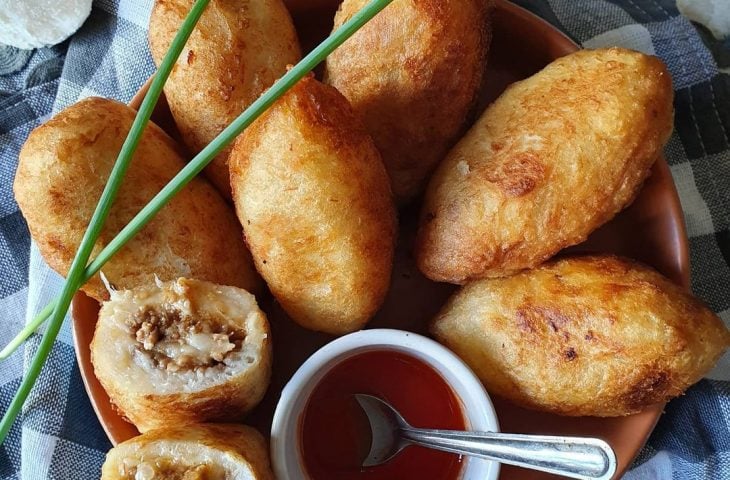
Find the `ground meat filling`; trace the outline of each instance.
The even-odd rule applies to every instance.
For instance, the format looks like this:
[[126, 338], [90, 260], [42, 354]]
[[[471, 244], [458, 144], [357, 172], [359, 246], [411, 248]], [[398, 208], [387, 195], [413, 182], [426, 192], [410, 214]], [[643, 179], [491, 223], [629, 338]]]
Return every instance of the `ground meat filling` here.
[[196, 317], [181, 314], [180, 310], [172, 309], [161, 310], [147, 306], [138, 311], [132, 318], [129, 325], [132, 334], [138, 343], [137, 348], [151, 359], [155, 366], [169, 371], [194, 370], [213, 368], [224, 365], [227, 356], [232, 352], [240, 351], [245, 337], [245, 332], [218, 319]]

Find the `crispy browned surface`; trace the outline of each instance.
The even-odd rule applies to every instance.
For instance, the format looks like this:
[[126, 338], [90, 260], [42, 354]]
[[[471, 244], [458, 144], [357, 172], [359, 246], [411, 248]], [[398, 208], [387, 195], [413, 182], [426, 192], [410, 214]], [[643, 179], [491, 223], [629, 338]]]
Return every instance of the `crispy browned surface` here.
[[396, 227], [395, 215], [386, 173], [374, 144], [342, 95], [332, 87], [322, 84], [310, 77], [302, 80], [249, 128], [237, 142], [230, 156], [231, 181], [236, 209], [257, 267], [277, 299], [292, 318], [305, 327], [340, 335], [361, 328], [380, 306], [389, 287]]
[[[66, 274], [136, 112], [126, 106], [110, 100], [90, 98], [71, 106], [31, 133], [21, 151], [14, 185], [15, 197], [43, 256], [50, 266], [62, 275]], [[151, 283], [155, 275], [164, 280], [185, 276], [256, 290], [260, 282], [242, 239], [242, 233], [233, 211], [214, 188], [203, 179], [195, 179], [158, 213], [156, 217], [105, 265], [102, 271], [113, 285], [123, 289]], [[151, 122], [142, 138], [92, 256], [96, 255], [185, 164], [174, 142]], [[98, 300], [109, 298], [98, 274], [83, 287], [84, 291]]]
[[[149, 285], [129, 291], [115, 293], [111, 300], [102, 305], [90, 350], [95, 374], [114, 404], [124, 416], [142, 432], [156, 428], [214, 421], [239, 421], [261, 401], [269, 385], [272, 366], [272, 344], [269, 324], [252, 295], [241, 289], [195, 280], [181, 278], [161, 286]], [[134, 336], [133, 317], [141, 311], [149, 309], [173, 311], [177, 322], [211, 324], [215, 330], [237, 330], [237, 347], [216, 365], [201, 368], [182, 367], [173, 371], [158, 364], [155, 357]], [[186, 370], [196, 370], [196, 376], [179, 380]], [[189, 339], [184, 337], [179, 343], [187, 347], [191, 346]], [[238, 351], [244, 360], [234, 360], [232, 354]], [[170, 346], [161, 349], [169, 355]]]
[[460, 283], [479, 278], [501, 276], [538, 265], [565, 247], [579, 243], [592, 231], [609, 220], [633, 200], [672, 130], [672, 88], [669, 74], [660, 59], [628, 50], [613, 48], [580, 51], [557, 60], [529, 79], [514, 84], [492, 104], [436, 171], [427, 190], [416, 249], [418, 264], [423, 273], [433, 280]]
[[[209, 463], [216, 465], [233, 464], [244, 470], [237, 475], [229, 473], [225, 478], [242, 478], [256, 480], [274, 480], [271, 469], [267, 443], [260, 433], [254, 429], [245, 425], [223, 424], [199, 424], [201, 425], [179, 427], [175, 426], [154, 430], [121, 443], [108, 452], [101, 473], [101, 480], [129, 480], [135, 477], [123, 474], [125, 463], [132, 465], [142, 461], [150, 465], [160, 462], [174, 466], [187, 467]], [[193, 462], [180, 451], [180, 447], [184, 447], [186, 453], [200, 451], [210, 456], [208, 462]]]
[[432, 331], [436, 338], [462, 357], [484, 382], [488, 390], [526, 407], [572, 416], [620, 416], [634, 413], [653, 403], [664, 402], [680, 394], [708, 372], [730, 343], [730, 334], [719, 318], [699, 301], [651, 269], [629, 260], [608, 256], [565, 259], [505, 278], [480, 280], [466, 285], [450, 301], [434, 321]]
[[[458, 139], [476, 96], [485, 66], [490, 36], [487, 19], [488, 0], [399, 0], [392, 3], [327, 58], [325, 79], [347, 97], [356, 112], [361, 115], [381, 154], [391, 179], [393, 193], [399, 201], [409, 200], [422, 190], [429, 175]], [[335, 18], [335, 29], [366, 4], [368, 0], [344, 0]]]
[[[165, 85], [164, 91], [182, 138], [188, 148], [195, 153], [200, 151], [283, 74], [288, 64], [295, 64], [300, 58], [298, 40], [289, 14], [281, 0], [212, 0], [207, 7]], [[149, 44], [155, 63], [159, 65], [178, 29], [191, 7], [193, 0], [156, 0], [150, 19]], [[230, 189], [227, 158], [231, 148], [227, 148], [206, 168], [206, 174], [221, 192], [230, 199]]]

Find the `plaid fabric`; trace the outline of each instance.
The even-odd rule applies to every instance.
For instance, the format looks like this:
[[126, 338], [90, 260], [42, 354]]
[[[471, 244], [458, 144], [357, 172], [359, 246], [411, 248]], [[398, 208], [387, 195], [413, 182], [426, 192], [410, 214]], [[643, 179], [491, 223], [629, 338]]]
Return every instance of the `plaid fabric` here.
[[[672, 0], [517, 0], [519, 4], [540, 15], [587, 47], [618, 45], [660, 56], [670, 67], [676, 91], [676, 130], [665, 152], [682, 201], [690, 239], [693, 290], [730, 324], [730, 38], [719, 42], [705, 28], [693, 24], [679, 14]], [[19, 149], [30, 131], [47, 117], [83, 97], [96, 94], [127, 102], [154, 69], [146, 46], [146, 28], [152, 0], [103, 0], [95, 2], [91, 17], [71, 40], [57, 47], [27, 52], [0, 46], [0, 279], [0, 344], [5, 344], [35, 312], [60, 290], [60, 278], [47, 267], [30, 241], [26, 226], [13, 199], [11, 188]], [[78, 372], [67, 322], [21, 418], [0, 450], [0, 479], [98, 479], [101, 462], [110, 446], [89, 404]], [[727, 355], [709, 377], [669, 404], [653, 435], [625, 479], [729, 479], [730, 473], [730, 359]], [[38, 343], [37, 337], [0, 366], [0, 413], [5, 410]]]

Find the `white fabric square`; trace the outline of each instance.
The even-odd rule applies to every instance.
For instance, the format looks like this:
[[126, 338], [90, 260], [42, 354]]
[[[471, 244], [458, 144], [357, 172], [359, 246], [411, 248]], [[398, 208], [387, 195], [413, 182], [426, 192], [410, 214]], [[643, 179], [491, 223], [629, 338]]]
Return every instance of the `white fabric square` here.
[[21, 478], [34, 480], [49, 479], [49, 469], [58, 438], [54, 436], [41, 433], [27, 427], [23, 427], [22, 432], [21, 471]]
[[595, 48], [615, 46], [634, 50], [651, 55], [655, 54], [649, 31], [643, 25], [637, 24], [623, 26], [616, 29], [605, 32], [583, 42], [583, 46], [587, 48]]
[[688, 236], [693, 237], [704, 235], [711, 234], [715, 231], [710, 211], [705, 201], [699, 192], [695, 183], [694, 175], [690, 163], [685, 162], [670, 167], [674, 181], [676, 187], [682, 204]]

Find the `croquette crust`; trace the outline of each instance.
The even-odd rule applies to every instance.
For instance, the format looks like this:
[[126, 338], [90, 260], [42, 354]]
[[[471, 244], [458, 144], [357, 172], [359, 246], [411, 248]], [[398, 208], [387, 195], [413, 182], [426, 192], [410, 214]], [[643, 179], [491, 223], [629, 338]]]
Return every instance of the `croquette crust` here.
[[123, 467], [129, 459], [142, 460], [153, 464], [162, 458], [171, 460], [177, 465], [189, 465], [185, 458], [175, 454], [160, 456], [159, 450], [174, 452], [176, 446], [194, 447], [209, 452], [209, 462], [215, 464], [217, 459], [238, 465], [249, 473], [246, 478], [258, 480], [274, 480], [269, 458], [267, 442], [259, 432], [249, 426], [237, 424], [199, 424], [197, 425], [175, 426], [156, 429], [121, 443], [109, 451], [102, 467], [101, 480], [129, 480], [129, 476], [120, 474]]
[[[158, 286], [147, 285], [118, 295], [111, 301], [102, 304], [93, 339], [89, 347], [95, 375], [119, 412], [142, 432], [173, 425], [178, 426], [208, 422], [239, 421], [261, 401], [269, 385], [272, 367], [272, 344], [270, 327], [266, 316], [249, 293], [236, 288], [197, 280], [181, 278]], [[215, 383], [207, 382], [201, 370], [201, 378], [173, 392], [163, 391], [153, 382], [149, 364], [128, 362], [130, 358], [144, 356], [144, 350], [138, 350], [136, 343], [124, 324], [119, 323], [118, 312], [134, 306], [151, 306], [160, 311], [180, 303], [188, 305], [196, 320], [206, 320], [222, 310], [236, 313], [224, 319], [245, 332], [244, 344], [250, 359], [246, 367], [227, 365], [227, 371], [214, 374], [217, 379]], [[164, 301], [159, 304], [150, 303], [148, 299], [161, 288], [164, 293]]]
[[396, 231], [395, 213], [386, 172], [374, 144], [345, 98], [334, 88], [307, 77], [298, 83], [255, 122], [236, 143], [231, 155], [231, 181], [236, 209], [257, 268], [281, 305], [293, 319], [306, 328], [340, 335], [361, 328], [380, 306], [389, 287]]
[[[185, 146], [193, 153], [199, 152], [281, 76], [285, 73], [287, 65], [297, 63], [301, 56], [296, 32], [287, 9], [281, 0], [211, 0], [181, 54], [164, 87], [164, 92]], [[148, 35], [150, 48], [155, 63], [159, 66], [180, 26], [193, 5], [193, 0], [156, 0], [151, 15]], [[205, 171], [206, 175], [225, 197], [231, 199], [227, 160], [230, 150], [230, 145], [215, 158]]]
[[[351, 103], [356, 113], [360, 115], [378, 147], [390, 177], [393, 193], [399, 203], [404, 203], [421, 193], [430, 174], [462, 134], [480, 88], [491, 38], [488, 16], [491, 0], [399, 0], [391, 4], [329, 56], [326, 62], [325, 81], [338, 89]], [[367, 0], [344, 0], [335, 17], [335, 29], [366, 5]]]
[[[100, 98], [87, 98], [64, 110], [30, 134], [20, 153], [14, 186], [15, 198], [44, 259], [58, 274], [66, 275], [124, 140], [136, 114], [134, 110], [118, 102]], [[183, 276], [239, 287], [251, 291], [259, 291], [260, 281], [244, 243], [241, 230], [234, 213], [221, 196], [207, 181], [198, 178], [193, 180], [179, 193], [134, 237], [103, 266], [102, 272], [113, 286], [123, 290], [153, 283], [156, 275], [160, 280], [171, 280]], [[150, 122], [144, 133], [92, 254], [93, 259], [185, 164], [180, 148], [157, 126]], [[99, 302], [108, 298], [108, 293], [98, 274], [81, 288]]]
[[580, 51], [556, 60], [534, 76], [510, 86], [488, 109], [438, 168], [428, 188], [422, 211], [416, 249], [417, 262], [422, 272], [433, 280], [461, 284], [474, 279], [503, 276], [538, 265], [564, 248], [581, 242], [594, 230], [607, 222], [633, 201], [673, 129], [673, 94], [670, 77], [665, 65], [655, 57], [624, 49], [612, 48]]
[[442, 310], [430, 327], [433, 335], [465, 360], [482, 380], [489, 391], [526, 407], [563, 415], [611, 417], [633, 414], [654, 403], [665, 402], [679, 395], [709, 371], [730, 344], [730, 334], [720, 318], [698, 300], [650, 268], [633, 261], [611, 256], [586, 256], [555, 261], [510, 277], [479, 280], [462, 287]]

